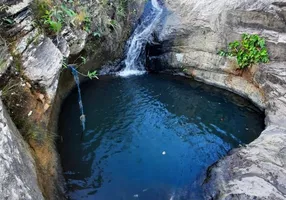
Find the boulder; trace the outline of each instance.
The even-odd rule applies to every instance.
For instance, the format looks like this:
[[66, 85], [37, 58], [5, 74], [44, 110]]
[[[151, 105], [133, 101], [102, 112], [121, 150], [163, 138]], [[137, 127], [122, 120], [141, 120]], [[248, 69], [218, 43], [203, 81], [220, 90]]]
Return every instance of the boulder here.
[[63, 56], [60, 51], [49, 38], [45, 37], [40, 43], [34, 46], [30, 46], [28, 50], [23, 53], [23, 69], [25, 74], [28, 78], [36, 83], [38, 83], [45, 88], [48, 95], [50, 99], [54, 98], [56, 91], [61, 67], [62, 69]]

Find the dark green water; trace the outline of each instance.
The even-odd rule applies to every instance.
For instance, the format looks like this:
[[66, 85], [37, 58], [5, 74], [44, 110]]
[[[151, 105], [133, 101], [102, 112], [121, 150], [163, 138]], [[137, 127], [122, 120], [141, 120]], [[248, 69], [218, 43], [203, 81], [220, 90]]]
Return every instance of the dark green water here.
[[102, 77], [98, 80], [90, 81], [81, 85], [83, 102], [87, 121], [85, 135], [81, 142], [81, 127], [79, 117], [78, 98], [76, 88], [64, 102], [59, 122], [59, 130], [63, 138], [60, 148], [61, 159], [68, 188], [68, 196], [72, 199], [109, 200], [178, 200], [202, 199], [203, 193], [201, 187], [207, 168], [215, 162], [227, 154], [229, 150], [240, 145], [249, 143], [258, 137], [264, 126], [264, 116], [246, 101], [239, 97], [228, 92], [180, 77], [175, 77], [164, 75], [147, 75], [128, 78], [110, 77]]

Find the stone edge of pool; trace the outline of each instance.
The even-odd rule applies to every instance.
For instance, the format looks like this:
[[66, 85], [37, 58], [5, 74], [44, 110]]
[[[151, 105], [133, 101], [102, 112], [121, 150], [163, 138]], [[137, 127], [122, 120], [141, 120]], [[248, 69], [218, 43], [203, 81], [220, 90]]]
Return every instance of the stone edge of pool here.
[[[274, 68], [279, 68], [275, 62], [275, 66], [267, 65], [261, 66], [260, 70], [256, 74], [259, 84], [262, 90], [257, 88], [253, 84], [247, 83], [239, 77], [235, 77], [229, 78], [229, 76], [215, 73], [196, 70], [192, 70], [192, 75], [198, 80], [227, 89], [248, 98], [259, 107], [265, 109], [265, 120], [266, 128], [257, 139], [248, 145], [231, 151], [228, 156], [219, 161], [212, 167], [208, 174], [209, 179], [206, 183], [205, 189], [209, 196], [214, 197], [218, 197], [224, 199], [252, 199], [255, 197], [269, 199], [285, 199], [286, 190], [286, 171], [285, 167], [286, 163], [286, 115], [286, 106], [285, 89], [280, 88], [281, 85], [286, 85], [285, 77], [278, 75], [284, 72]], [[286, 63], [279, 63], [279, 65], [286, 65]]]

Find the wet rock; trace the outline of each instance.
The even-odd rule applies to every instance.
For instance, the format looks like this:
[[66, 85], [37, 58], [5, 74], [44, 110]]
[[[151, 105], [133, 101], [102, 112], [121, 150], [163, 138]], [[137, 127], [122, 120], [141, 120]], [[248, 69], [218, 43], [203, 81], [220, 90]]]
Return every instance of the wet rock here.
[[0, 130], [1, 134], [0, 141], [0, 180], [1, 184], [0, 191], [0, 199], [14, 200], [18, 199], [25, 200], [44, 199], [40, 190], [37, 183], [37, 178], [36, 174], [35, 163], [31, 155], [28, 147], [23, 138], [20, 134], [11, 120], [3, 105], [0, 99]]

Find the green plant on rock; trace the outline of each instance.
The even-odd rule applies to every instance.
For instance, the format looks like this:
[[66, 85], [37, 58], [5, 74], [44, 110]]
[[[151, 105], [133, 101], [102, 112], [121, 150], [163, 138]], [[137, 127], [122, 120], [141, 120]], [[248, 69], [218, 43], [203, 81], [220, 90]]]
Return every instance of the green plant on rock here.
[[84, 30], [89, 33], [90, 33], [91, 29], [91, 20], [89, 16], [85, 16], [85, 17], [83, 21], [83, 30]]
[[108, 40], [113, 41], [117, 39], [121, 36], [122, 30], [123, 29], [122, 24], [128, 17], [129, 13], [128, 12], [128, 5], [130, 1], [126, 0], [115, 0], [111, 1], [107, 0], [98, 0], [96, 1], [92, 1], [88, 9], [89, 16], [92, 21], [92, 25], [93, 25], [90, 32], [92, 36], [97, 39], [101, 37], [110, 38], [106, 40]]
[[83, 65], [87, 63], [87, 59], [85, 57], [81, 56], [80, 57], [82, 66]]
[[36, 0], [34, 3], [33, 8], [37, 21], [39, 25], [44, 25], [50, 32], [58, 34], [62, 30], [63, 26], [67, 25], [80, 28], [88, 32], [90, 28], [91, 21], [86, 11], [83, 7], [76, 8], [73, 1], [67, 1], [45, 0]]
[[93, 78], [99, 79], [98, 76], [97, 71], [92, 71], [91, 73], [89, 70], [87, 76], [91, 79], [95, 79]]
[[63, 24], [62, 26], [62, 21], [58, 19], [55, 19], [54, 16], [58, 16], [54, 14], [58, 12], [56, 10], [52, 10], [50, 11], [46, 11], [46, 14], [42, 17], [43, 21], [44, 24], [48, 25], [50, 30], [56, 33], [60, 32], [61, 31]]
[[236, 57], [238, 64], [238, 65], [240, 69], [244, 69], [251, 66], [251, 65], [261, 63], [268, 63], [269, 59], [268, 52], [266, 46], [265, 41], [266, 40], [255, 34], [254, 35], [248, 34], [243, 34], [242, 36], [242, 40], [240, 41], [235, 41], [229, 44], [228, 51], [224, 51], [222, 50], [218, 52], [219, 55], [227, 57]]

